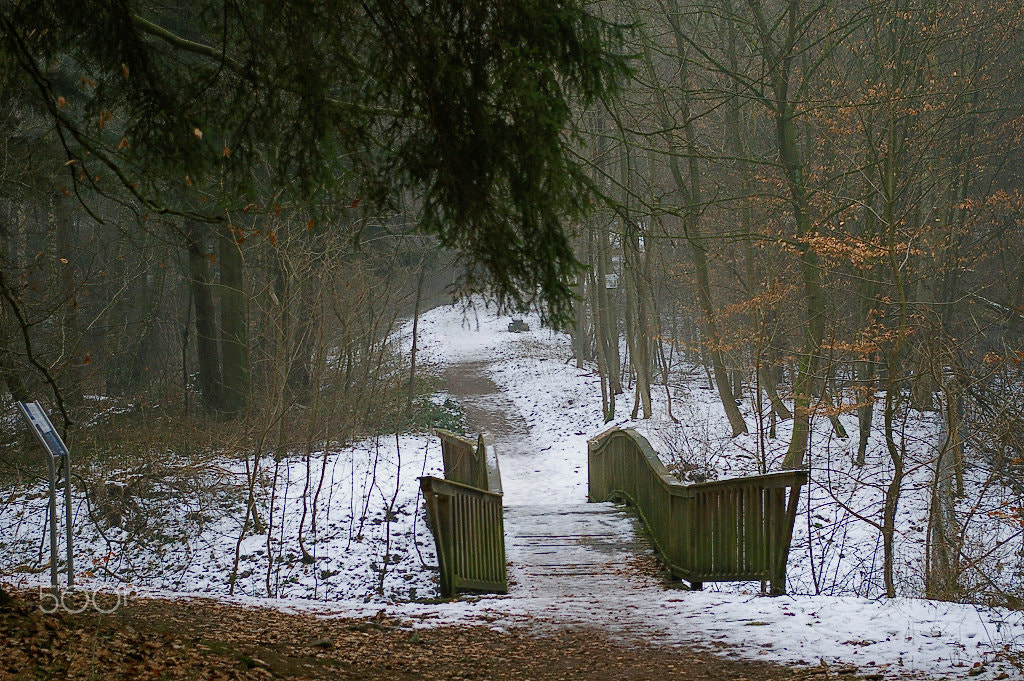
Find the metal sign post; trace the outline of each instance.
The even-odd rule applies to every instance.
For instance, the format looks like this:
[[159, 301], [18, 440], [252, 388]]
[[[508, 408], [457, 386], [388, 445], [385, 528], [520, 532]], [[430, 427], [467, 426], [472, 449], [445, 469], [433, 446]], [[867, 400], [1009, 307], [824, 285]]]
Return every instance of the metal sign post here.
[[58, 587], [56, 509], [56, 488], [58, 459], [63, 461], [65, 484], [64, 488], [65, 496], [67, 569], [68, 588], [73, 587], [74, 579], [72, 534], [72, 525], [73, 521], [70, 478], [71, 473], [70, 454], [68, 449], [40, 404], [36, 402], [19, 402], [16, 403], [47, 455], [49, 478], [50, 555], [51, 573], [51, 586], [56, 594]]

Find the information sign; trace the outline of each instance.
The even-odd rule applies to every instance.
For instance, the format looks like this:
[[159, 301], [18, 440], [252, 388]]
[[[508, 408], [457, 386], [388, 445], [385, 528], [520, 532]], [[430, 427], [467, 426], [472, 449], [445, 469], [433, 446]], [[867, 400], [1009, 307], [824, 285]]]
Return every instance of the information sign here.
[[48, 454], [47, 460], [49, 476], [49, 498], [47, 522], [49, 526], [50, 543], [51, 585], [55, 595], [59, 592], [57, 572], [57, 524], [56, 495], [58, 459], [62, 464], [65, 482], [64, 489], [67, 538], [66, 544], [68, 588], [72, 588], [74, 583], [74, 565], [73, 561], [72, 528], [73, 521], [71, 487], [71, 458], [68, 449], [40, 404], [36, 402], [20, 402], [16, 403], [32, 429], [38, 441]]
[[18, 404], [26, 418], [29, 422], [43, 447], [54, 457], [68, 456], [68, 450], [52, 423], [38, 402], [19, 402]]

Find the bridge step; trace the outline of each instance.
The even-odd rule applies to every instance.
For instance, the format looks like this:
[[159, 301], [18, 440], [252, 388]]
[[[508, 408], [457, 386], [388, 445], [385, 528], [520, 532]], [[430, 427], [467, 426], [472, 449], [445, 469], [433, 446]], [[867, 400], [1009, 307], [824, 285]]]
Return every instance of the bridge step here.
[[541, 596], [587, 594], [622, 584], [627, 564], [632, 556], [652, 551], [650, 543], [637, 535], [637, 521], [614, 504], [598, 504], [509, 506], [505, 508], [506, 547], [513, 578], [513, 591]]

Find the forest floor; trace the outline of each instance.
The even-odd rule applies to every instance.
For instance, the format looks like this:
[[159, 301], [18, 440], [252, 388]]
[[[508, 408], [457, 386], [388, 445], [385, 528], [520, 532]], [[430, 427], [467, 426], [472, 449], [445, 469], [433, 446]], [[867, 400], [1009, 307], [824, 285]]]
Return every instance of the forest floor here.
[[80, 614], [43, 614], [36, 593], [20, 591], [12, 604], [0, 605], [0, 679], [12, 681], [43, 679], [101, 679], [108, 681], [123, 679], [356, 679], [394, 681], [442, 679], [549, 680], [575, 679], [627, 681], [634, 679], [766, 681], [871, 678], [854, 674], [855, 668], [822, 667], [797, 670], [766, 662], [741, 661], [719, 655], [611, 637], [596, 629], [563, 629], [541, 634], [526, 627], [499, 632], [485, 626], [451, 626], [413, 630], [400, 621], [382, 615], [361, 619], [331, 618], [283, 613], [276, 609], [232, 606], [205, 599], [174, 600], [137, 599], [107, 615], [88, 610]]

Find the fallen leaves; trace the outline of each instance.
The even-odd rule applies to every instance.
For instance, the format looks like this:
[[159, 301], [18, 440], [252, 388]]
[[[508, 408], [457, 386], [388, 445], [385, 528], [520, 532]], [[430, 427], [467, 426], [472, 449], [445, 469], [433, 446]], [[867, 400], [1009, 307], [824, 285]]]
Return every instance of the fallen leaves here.
[[14, 602], [0, 608], [0, 678], [126, 680], [139, 678], [237, 680], [281, 678], [287, 679], [458, 680], [556, 681], [584, 678], [593, 681], [744, 679], [751, 681], [781, 681], [806, 678], [811, 673], [770, 664], [738, 661], [706, 652], [653, 646], [641, 641], [612, 640], [598, 630], [562, 629], [541, 636], [525, 629], [497, 632], [481, 625], [414, 630], [380, 612], [376, 617], [354, 620], [288, 614], [275, 610], [228, 606], [209, 600], [168, 601], [139, 599], [109, 615], [86, 612], [79, 615], [43, 615], [30, 592], [14, 593]]

